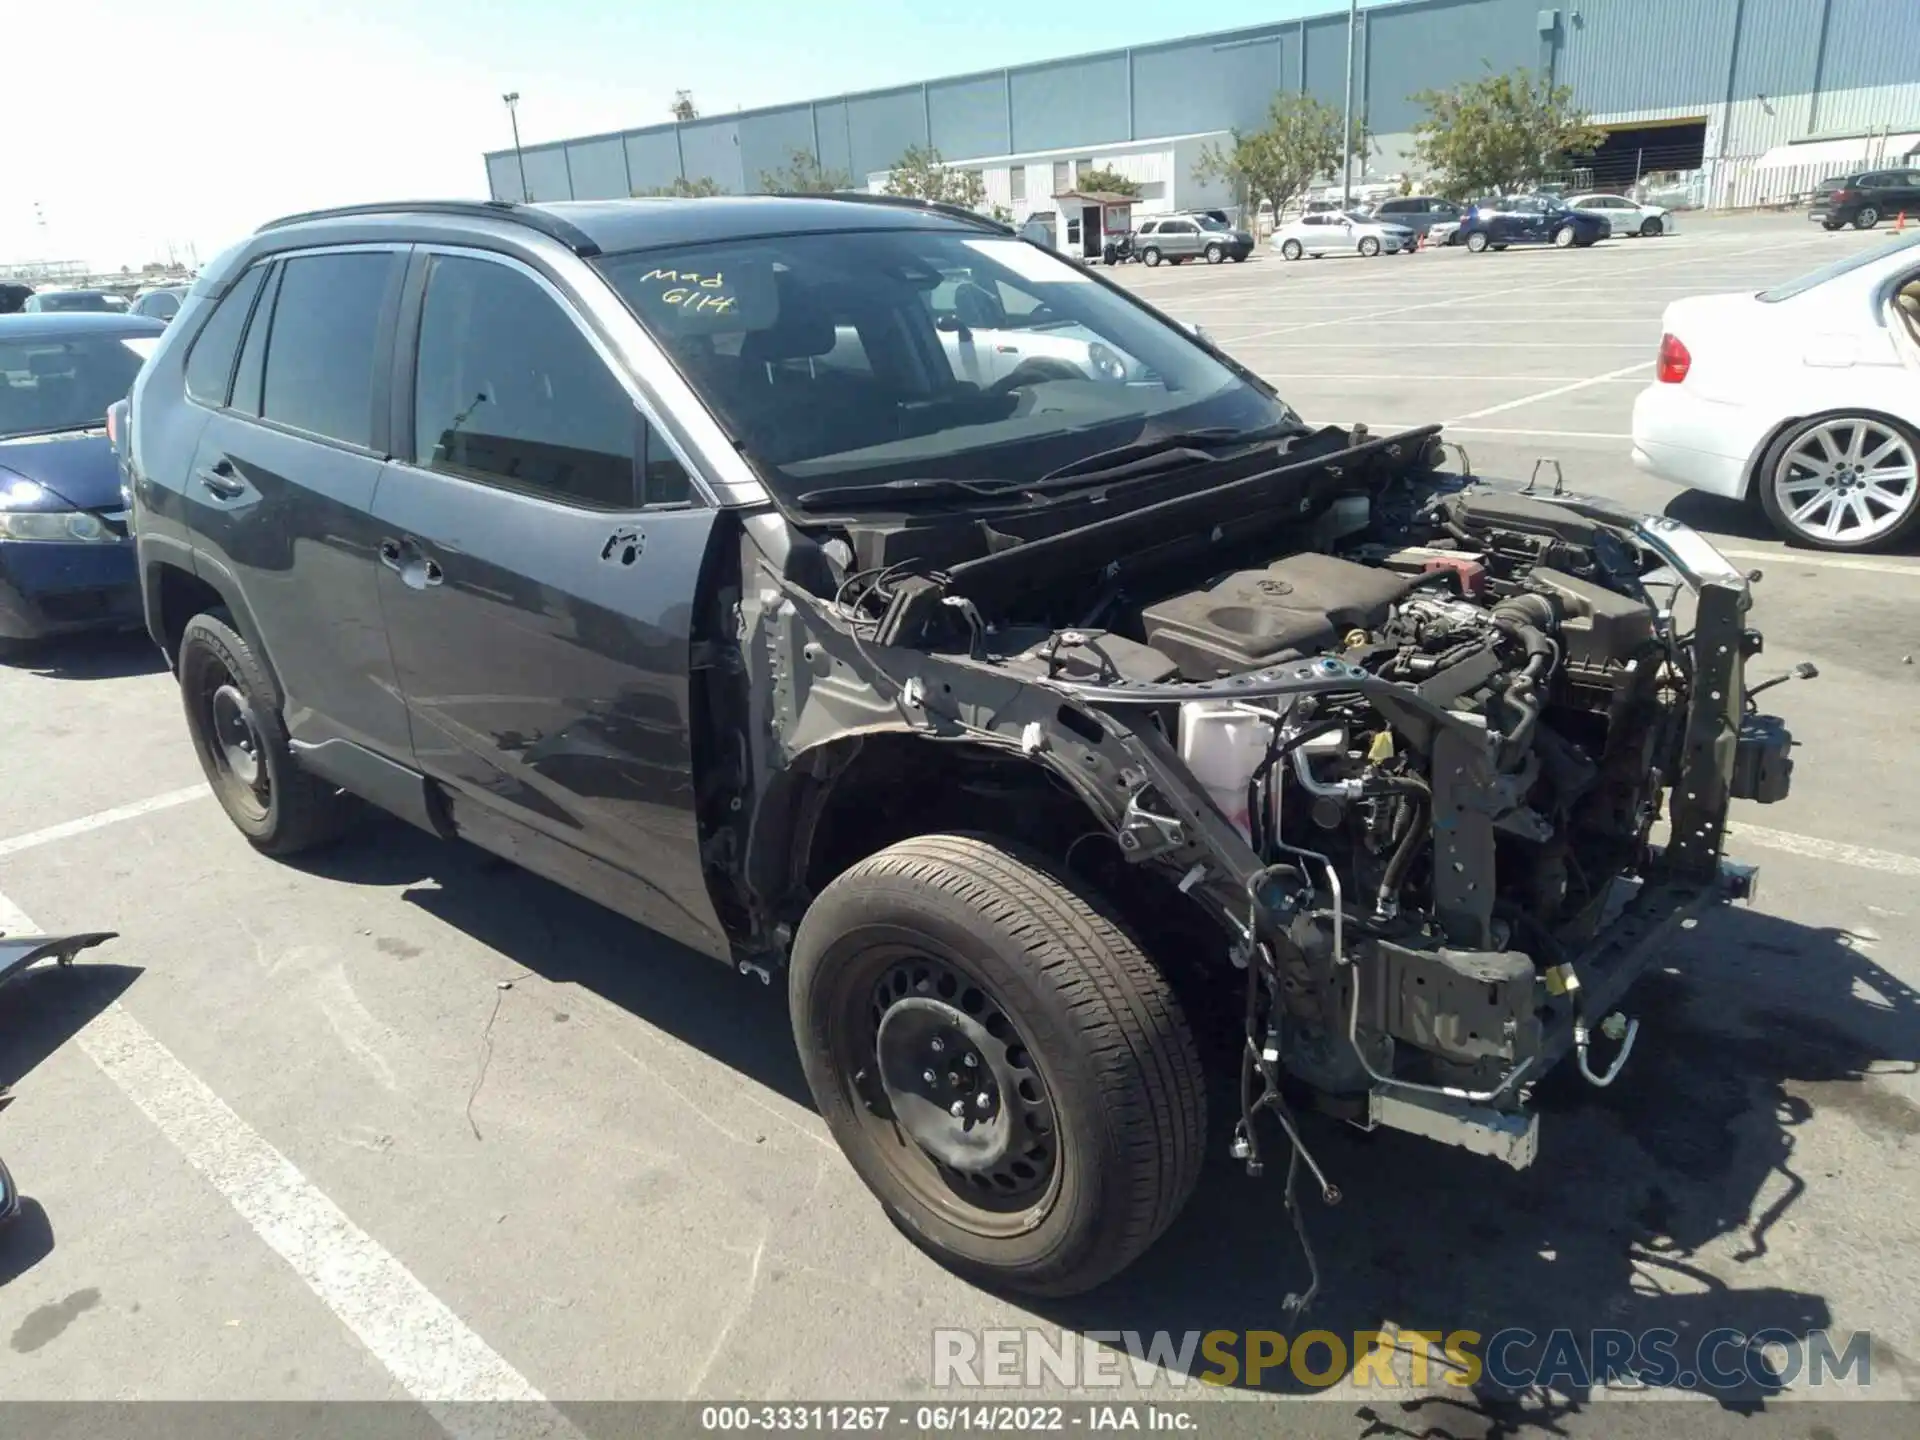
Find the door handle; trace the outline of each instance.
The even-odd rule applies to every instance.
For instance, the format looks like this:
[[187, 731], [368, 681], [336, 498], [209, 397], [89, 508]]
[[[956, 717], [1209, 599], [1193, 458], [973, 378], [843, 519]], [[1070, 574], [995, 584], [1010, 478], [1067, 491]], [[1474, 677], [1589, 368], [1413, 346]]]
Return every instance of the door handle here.
[[402, 547], [399, 541], [391, 539], [384, 539], [379, 543], [378, 552], [381, 563], [388, 568], [398, 572], [401, 568]]
[[438, 562], [426, 556], [415, 541], [386, 538], [378, 545], [381, 563], [398, 574], [404, 584], [413, 589], [437, 586], [444, 581], [444, 572]]
[[216, 496], [226, 499], [237, 498], [245, 492], [245, 483], [235, 474], [232, 462], [223, 458], [210, 467], [200, 469], [195, 476], [204, 488]]
[[429, 558], [423, 558], [420, 568], [422, 583], [427, 586], [436, 586], [443, 582], [444, 576], [443, 570], [438, 563]]

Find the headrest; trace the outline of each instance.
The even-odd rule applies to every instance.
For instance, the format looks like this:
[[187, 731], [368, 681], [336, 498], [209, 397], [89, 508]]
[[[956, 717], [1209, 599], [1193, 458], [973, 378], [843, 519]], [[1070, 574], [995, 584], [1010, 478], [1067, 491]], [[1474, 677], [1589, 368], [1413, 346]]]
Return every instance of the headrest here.
[[753, 364], [825, 355], [834, 350], [837, 338], [831, 315], [811, 298], [800, 292], [787, 275], [776, 276], [777, 313], [768, 326], [749, 329], [742, 343], [741, 358]]

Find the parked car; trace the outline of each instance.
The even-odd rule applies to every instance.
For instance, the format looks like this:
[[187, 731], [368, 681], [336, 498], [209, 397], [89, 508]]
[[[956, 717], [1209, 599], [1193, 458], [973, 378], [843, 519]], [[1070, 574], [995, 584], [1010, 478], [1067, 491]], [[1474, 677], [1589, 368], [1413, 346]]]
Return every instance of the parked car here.
[[1453, 233], [1452, 243], [1461, 243], [1474, 252], [1503, 249], [1512, 244], [1552, 244], [1557, 248], [1586, 247], [1610, 236], [1611, 224], [1603, 215], [1569, 208], [1550, 198], [1526, 195], [1478, 200]]
[[1194, 213], [1142, 220], [1134, 232], [1133, 251], [1147, 266], [1156, 266], [1164, 259], [1177, 264], [1193, 258], [1203, 258], [1212, 265], [1226, 260], [1245, 261], [1256, 243], [1249, 232], [1235, 229], [1210, 214]]
[[83, 312], [125, 313], [130, 306], [126, 296], [114, 292], [94, 289], [73, 289], [69, 290], [40, 290], [28, 297], [22, 306], [22, 312], [29, 313]]
[[138, 627], [141, 608], [119, 467], [104, 430], [107, 408], [127, 395], [162, 324], [133, 316], [30, 313], [0, 317], [0, 645], [11, 645], [73, 630]]
[[[1303, 423], [1267, 384], [1089, 268], [1040, 251], [985, 217], [871, 197], [734, 197], [545, 207], [446, 202], [328, 212], [273, 223], [207, 267], [134, 388], [127, 442], [147, 625], [178, 674], [189, 739], [226, 815], [259, 851], [286, 856], [342, 834], [356, 794], [440, 836], [464, 836], [764, 981], [783, 971], [802, 1071], [829, 1130], [904, 1234], [972, 1277], [1050, 1295], [1085, 1290], [1123, 1269], [1171, 1223], [1201, 1174], [1210, 1078], [1241, 1097], [1234, 1153], [1248, 1161], [1303, 1141], [1281, 1094], [1530, 1164], [1539, 1123], [1526, 1098], [1563, 1054], [1601, 1084], [1620, 1071], [1633, 1033], [1601, 1017], [1691, 915], [1747, 884], [1719, 861], [1726, 800], [1785, 794], [1790, 736], [1771, 721], [1709, 746], [1697, 737], [1742, 690], [1748, 582], [1685, 526], [1442, 474], [1437, 426], [1375, 436]], [[971, 384], [948, 363], [928, 296], [962, 271], [1006, 311], [1080, 326], [1142, 369], [1125, 385], [1038, 367]], [[1657, 571], [1697, 590], [1682, 634], [1642, 582]], [[1198, 1045], [1183, 992], [1227, 1028], [1217, 1052]], [[1672, 787], [1673, 842], [1650, 848], [1645, 829]], [[636, 945], [635, 966], [682, 963]]]
[[1871, 229], [1883, 220], [1905, 215], [1920, 221], [1920, 168], [1891, 168], [1857, 172], [1824, 180], [1815, 187], [1807, 218], [1833, 231], [1849, 224], [1860, 230]]
[[1814, 548], [1844, 551], [1884, 547], [1913, 531], [1920, 507], [1920, 232], [1899, 237], [1767, 291], [1683, 298], [1665, 309], [1656, 380], [1637, 397], [1633, 419], [1633, 458], [1640, 467], [1682, 485], [1757, 504], [1785, 539]]
[[187, 286], [160, 286], [141, 290], [134, 297], [130, 307], [130, 313], [158, 319], [164, 322], [174, 318], [187, 293]]
[[[957, 378], [988, 388], [1013, 388], [1024, 378], [1081, 379], [1114, 383], [1148, 381], [1147, 368], [1092, 328], [1044, 304], [1034, 305], [1031, 296], [1000, 287], [991, 269], [969, 266], [943, 270], [941, 282], [925, 294], [943, 348]], [[835, 347], [816, 361], [816, 365], [856, 369], [865, 363], [865, 349], [856, 325], [837, 325]]]
[[1651, 237], [1673, 232], [1677, 228], [1673, 215], [1662, 206], [1639, 202], [1619, 194], [1597, 192], [1574, 197], [1565, 203], [1573, 209], [1601, 215], [1608, 220], [1612, 233], [1618, 235]]
[[1428, 234], [1436, 225], [1456, 224], [1465, 212], [1460, 205], [1443, 197], [1415, 195], [1390, 197], [1373, 206], [1367, 214], [1370, 220], [1397, 226], [1421, 235]]
[[1303, 255], [1356, 254], [1369, 257], [1381, 254], [1413, 253], [1418, 237], [1413, 230], [1393, 224], [1369, 220], [1359, 215], [1337, 212], [1307, 214], [1277, 229], [1269, 240], [1270, 247], [1285, 259], [1298, 261]]

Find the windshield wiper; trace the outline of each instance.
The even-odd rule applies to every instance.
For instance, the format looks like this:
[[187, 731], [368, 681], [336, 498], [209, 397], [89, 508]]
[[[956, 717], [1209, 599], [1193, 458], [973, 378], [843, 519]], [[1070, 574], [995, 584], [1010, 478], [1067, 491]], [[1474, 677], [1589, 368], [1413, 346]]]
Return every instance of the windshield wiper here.
[[1019, 494], [1034, 487], [1009, 480], [972, 480], [936, 477], [911, 477], [867, 484], [833, 486], [806, 491], [796, 497], [797, 503], [808, 508], [824, 506], [854, 506], [869, 508], [933, 501], [997, 498]]
[[1162, 468], [1171, 463], [1205, 462], [1222, 458], [1217, 452], [1228, 445], [1250, 447], [1264, 441], [1307, 432], [1308, 428], [1293, 418], [1261, 427], [1243, 430], [1221, 425], [1181, 431], [1138, 440], [1079, 458], [1042, 476], [1037, 485], [1071, 477], [1106, 479], [1144, 468]]

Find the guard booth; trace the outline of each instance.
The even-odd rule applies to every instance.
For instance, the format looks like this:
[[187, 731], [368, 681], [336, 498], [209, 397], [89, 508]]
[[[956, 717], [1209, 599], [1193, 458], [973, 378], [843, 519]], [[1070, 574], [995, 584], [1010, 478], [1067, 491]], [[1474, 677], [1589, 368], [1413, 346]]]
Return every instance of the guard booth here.
[[1131, 228], [1132, 197], [1109, 192], [1071, 190], [1054, 195], [1059, 221], [1056, 232], [1056, 248], [1066, 253], [1097, 261], [1102, 255], [1105, 236], [1127, 233]]

